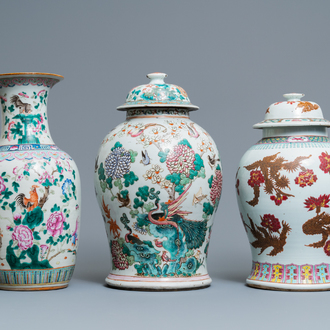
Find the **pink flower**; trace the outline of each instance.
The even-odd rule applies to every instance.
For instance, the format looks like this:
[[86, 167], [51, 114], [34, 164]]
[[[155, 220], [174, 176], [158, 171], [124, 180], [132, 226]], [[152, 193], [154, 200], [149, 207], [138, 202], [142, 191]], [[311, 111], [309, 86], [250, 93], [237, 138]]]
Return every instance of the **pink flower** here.
[[29, 169], [29, 164], [26, 164], [24, 167], [24, 171], [28, 171]]
[[0, 175], [0, 195], [4, 190], [5, 192], [6, 187], [4, 181], [4, 180]]
[[18, 167], [17, 166], [13, 168], [13, 174], [16, 175], [17, 175], [17, 169]]
[[59, 236], [61, 233], [62, 235], [63, 228], [63, 224], [65, 221], [66, 220], [64, 214], [61, 212], [56, 211], [52, 213], [47, 221], [47, 230], [50, 235], [54, 237]]
[[1, 99], [5, 102], [7, 102], [7, 99], [5, 97], [1, 96], [0, 95], [0, 99]]
[[211, 188], [210, 197], [213, 204], [216, 204], [220, 199], [222, 187], [222, 175], [221, 170], [217, 170], [215, 171], [215, 175], [213, 178]]
[[23, 97], [28, 98], [30, 97], [26, 94], [24, 93], [19, 93], [17, 94]]
[[17, 178], [17, 181], [21, 181], [23, 179], [23, 175], [19, 175]]
[[171, 174], [175, 173], [179, 173], [179, 174], [183, 173], [188, 178], [190, 174], [190, 170], [194, 170], [195, 168], [194, 162], [195, 160], [195, 153], [189, 146], [185, 145], [178, 145], [173, 148], [173, 149], [167, 156], [166, 163], [167, 167]]
[[20, 220], [22, 216], [20, 216], [22, 215], [17, 213], [15, 214], [14, 215], [14, 219], [15, 221]]
[[12, 227], [7, 225], [6, 228], [8, 230], [12, 229], [10, 228]]
[[13, 232], [12, 235], [12, 239], [18, 242], [18, 245], [21, 250], [26, 250], [32, 247], [33, 243], [33, 234], [31, 230], [31, 229], [24, 225], [20, 225], [15, 227]]
[[45, 183], [47, 179], [49, 179], [47, 180], [51, 183], [54, 183], [54, 176], [49, 174], [46, 170], [39, 178], [38, 180], [39, 184]]

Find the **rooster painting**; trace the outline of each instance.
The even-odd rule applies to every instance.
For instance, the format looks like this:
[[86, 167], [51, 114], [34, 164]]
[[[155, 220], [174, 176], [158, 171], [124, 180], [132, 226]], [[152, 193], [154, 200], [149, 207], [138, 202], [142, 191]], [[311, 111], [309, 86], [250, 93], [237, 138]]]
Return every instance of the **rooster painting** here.
[[14, 104], [17, 109], [18, 107], [20, 115], [21, 114], [23, 113], [27, 114], [32, 112], [32, 108], [30, 104], [26, 103], [23, 103], [20, 99], [18, 95], [13, 95], [10, 100], [12, 104]]
[[36, 189], [40, 187], [36, 185], [32, 185], [31, 190], [29, 193], [30, 194], [30, 198], [26, 198], [24, 193], [21, 193], [17, 195], [15, 199], [19, 206], [25, 209], [29, 212], [31, 211], [38, 206], [38, 202], [39, 202], [38, 198], [38, 194]]

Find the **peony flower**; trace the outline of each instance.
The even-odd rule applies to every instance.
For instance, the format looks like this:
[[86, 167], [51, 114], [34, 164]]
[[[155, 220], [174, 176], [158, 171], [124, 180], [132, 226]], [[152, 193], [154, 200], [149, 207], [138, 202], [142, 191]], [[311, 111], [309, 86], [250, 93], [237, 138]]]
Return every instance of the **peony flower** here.
[[316, 209], [317, 214], [318, 213], [321, 211], [321, 207], [328, 208], [329, 208], [329, 206], [328, 204], [330, 200], [330, 195], [324, 195], [320, 195], [318, 198], [312, 197], [307, 198], [304, 203], [306, 208], [309, 208], [308, 212], [309, 211]]
[[281, 225], [279, 221], [280, 220], [274, 217], [276, 216], [269, 214], [265, 214], [262, 218], [262, 220], [261, 225], [266, 228], [273, 232], [278, 232], [278, 231], [281, 227]]
[[13, 232], [12, 235], [12, 239], [15, 241], [17, 241], [19, 248], [23, 251], [28, 249], [32, 247], [33, 245], [33, 234], [31, 230], [31, 229], [24, 225], [20, 225], [15, 227]]
[[54, 237], [59, 236], [61, 233], [62, 235], [63, 228], [63, 224], [66, 220], [64, 215], [62, 212], [56, 211], [52, 213], [47, 221], [47, 233]]
[[276, 203], [274, 204], [278, 206], [282, 204], [282, 201], [284, 201], [288, 199], [288, 197], [286, 196], [281, 195], [277, 196], [272, 195], [271, 197], [270, 195], [270, 199]]
[[328, 240], [325, 244], [324, 248], [324, 252], [325, 252], [327, 256], [330, 256], [330, 240]]
[[250, 179], [248, 180], [248, 184], [252, 187], [254, 187], [256, 185], [260, 187], [261, 184], [265, 182], [264, 176], [263, 175], [261, 171], [257, 170], [255, 171], [251, 171], [250, 174]]
[[221, 170], [216, 170], [215, 172], [215, 176], [213, 177], [210, 194], [210, 197], [213, 204], [216, 204], [220, 199], [222, 187], [222, 175]]
[[114, 179], [122, 178], [125, 174], [129, 172], [130, 170], [131, 157], [130, 152], [126, 151], [123, 147], [120, 147], [116, 148], [109, 154], [105, 160], [105, 169], [107, 176], [111, 177]]
[[122, 248], [119, 244], [118, 241], [112, 241], [111, 248], [112, 259], [114, 264], [116, 268], [123, 270], [128, 268], [129, 266], [127, 259], [127, 254], [124, 254], [122, 250]]
[[321, 163], [319, 167], [324, 173], [329, 173], [330, 169], [330, 155], [326, 152], [322, 152], [320, 156], [319, 157]]
[[0, 176], [0, 194], [4, 191], [6, 190], [5, 182], [3, 178]]
[[300, 172], [298, 177], [295, 178], [295, 183], [301, 187], [310, 186], [317, 181], [317, 177], [314, 173], [312, 169], [307, 169], [306, 171], [302, 172]]
[[190, 174], [190, 170], [194, 170], [195, 168], [195, 163], [194, 165], [195, 157], [195, 153], [189, 146], [182, 144], [180, 144], [175, 146], [171, 152], [167, 155], [166, 164], [171, 174], [175, 173], [179, 173], [179, 174], [183, 173], [188, 178]]

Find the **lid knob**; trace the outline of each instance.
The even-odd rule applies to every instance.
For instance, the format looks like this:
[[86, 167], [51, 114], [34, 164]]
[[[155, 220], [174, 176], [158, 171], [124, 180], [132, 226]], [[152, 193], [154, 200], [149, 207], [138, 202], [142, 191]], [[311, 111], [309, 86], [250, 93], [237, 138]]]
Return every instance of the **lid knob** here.
[[150, 79], [150, 84], [160, 85], [165, 84], [164, 80], [167, 76], [167, 74], [166, 73], [154, 72], [156, 73], [151, 73], [146, 76]]
[[288, 94], [284, 94], [283, 97], [287, 99], [289, 101], [300, 101], [301, 98], [305, 96], [305, 94], [299, 93], [286, 93]]

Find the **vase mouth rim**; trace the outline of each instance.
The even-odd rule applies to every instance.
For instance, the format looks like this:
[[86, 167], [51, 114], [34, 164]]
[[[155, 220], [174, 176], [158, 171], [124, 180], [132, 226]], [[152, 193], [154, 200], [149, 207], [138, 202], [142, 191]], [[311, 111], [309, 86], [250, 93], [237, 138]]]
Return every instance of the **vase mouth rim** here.
[[11, 73], [6, 73], [0, 74], [0, 79], [3, 78], [9, 77], [28, 76], [42, 76], [59, 80], [63, 80], [64, 78], [62, 75], [50, 73], [36, 72], [15, 72]]

